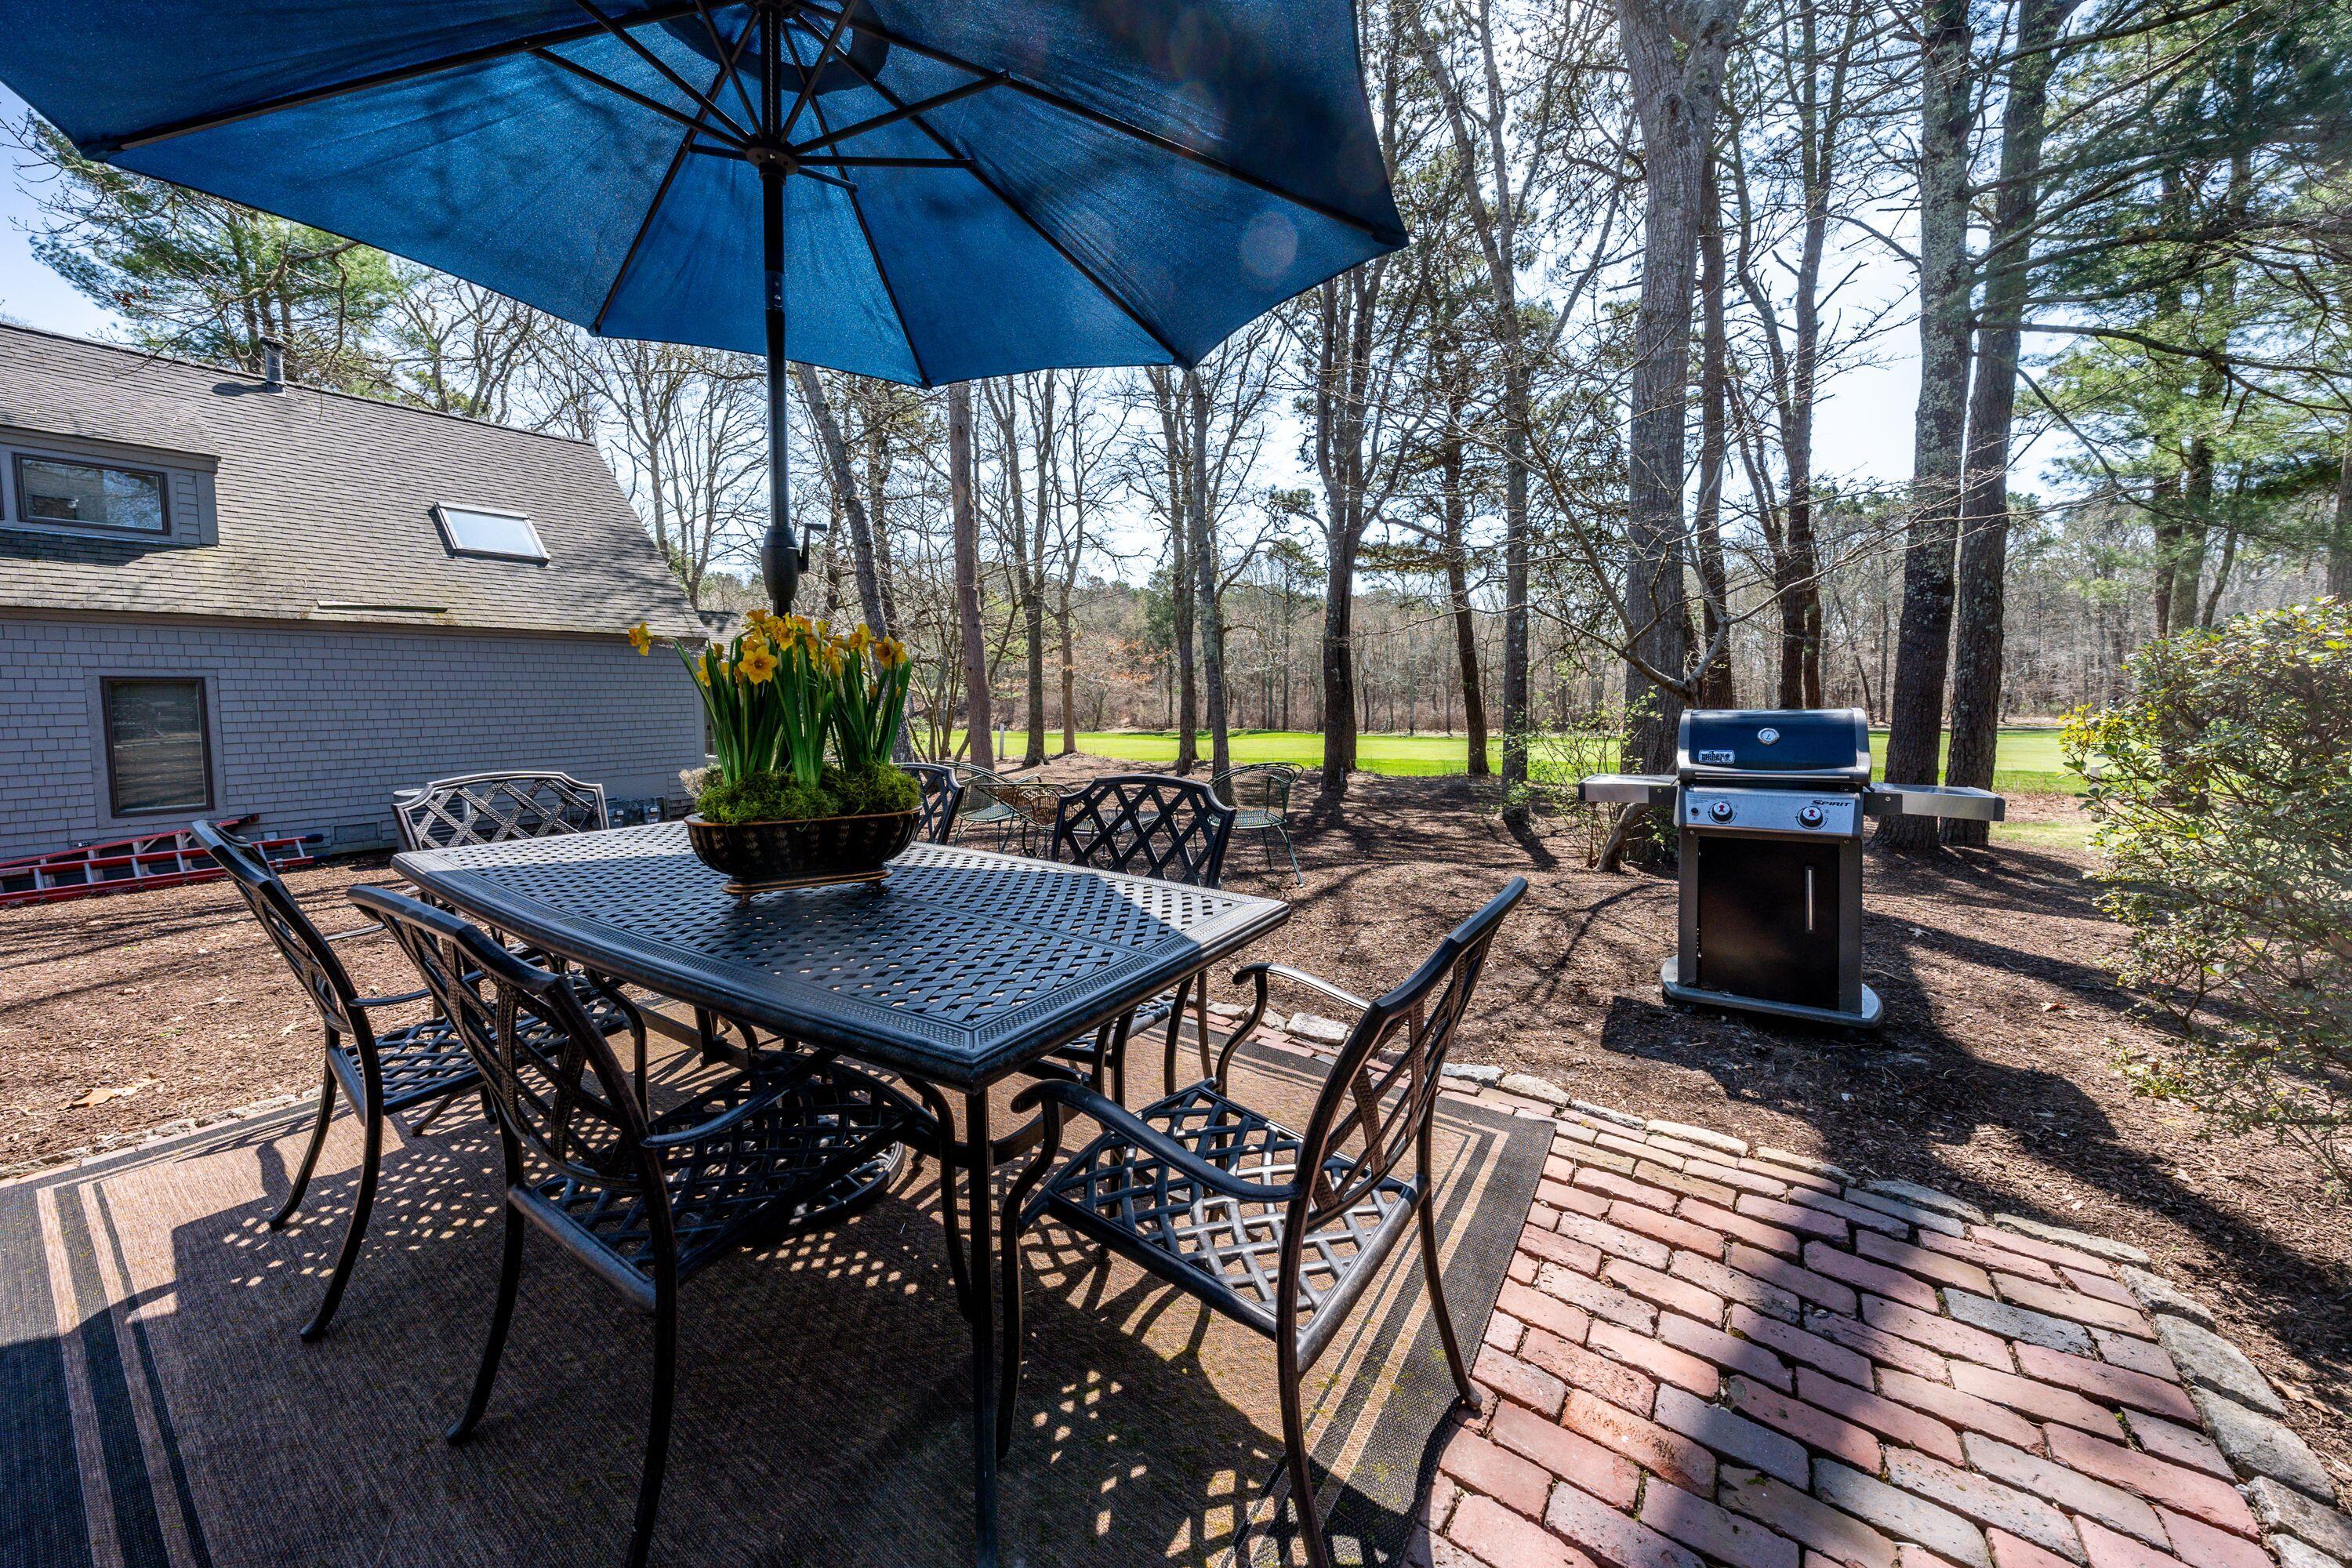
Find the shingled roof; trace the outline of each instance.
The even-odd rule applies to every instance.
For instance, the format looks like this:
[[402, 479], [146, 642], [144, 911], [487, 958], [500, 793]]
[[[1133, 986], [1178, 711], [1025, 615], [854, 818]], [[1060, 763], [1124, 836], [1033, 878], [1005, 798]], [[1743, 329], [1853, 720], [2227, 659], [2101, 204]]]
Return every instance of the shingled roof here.
[[[617, 633], [644, 619], [657, 635], [699, 638], [704, 629], [603, 460], [590, 444], [299, 385], [268, 391], [247, 374], [0, 324], [0, 442], [38, 445], [42, 437], [124, 445], [212, 472], [217, 541], [196, 544], [67, 537], [0, 524], [0, 608], [199, 616], [265, 620]], [[549, 553], [545, 563], [453, 555], [432, 514], [436, 503], [527, 513]]]

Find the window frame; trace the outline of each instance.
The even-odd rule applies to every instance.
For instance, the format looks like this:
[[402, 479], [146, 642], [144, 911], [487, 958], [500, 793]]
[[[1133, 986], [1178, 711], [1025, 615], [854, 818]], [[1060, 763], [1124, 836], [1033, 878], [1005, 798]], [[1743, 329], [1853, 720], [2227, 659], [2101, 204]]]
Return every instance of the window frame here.
[[[11, 447], [9, 451], [10, 505], [0, 517], [20, 528], [112, 537], [173, 539], [175, 521], [171, 496], [171, 475], [167, 471], [137, 464], [37, 448]], [[159, 507], [159, 525], [152, 529], [106, 521], [37, 517], [32, 513], [26, 495], [26, 466], [29, 462], [131, 474], [154, 481]]]
[[[116, 821], [131, 821], [191, 813], [199, 816], [214, 811], [217, 796], [211, 720], [211, 681], [205, 676], [165, 673], [127, 673], [99, 676], [99, 694], [100, 756], [106, 772], [108, 815]], [[190, 685], [195, 687], [203, 794], [201, 802], [194, 806], [180, 805], [125, 809], [121, 805], [111, 694], [115, 686], [142, 684]]]
[[[430, 511], [445, 545], [450, 556], [547, 564], [551, 560], [544, 541], [530, 514], [502, 509], [465, 503], [435, 502]], [[536, 548], [536, 553], [478, 548], [463, 544], [449, 517], [454, 512], [501, 519], [521, 524]]]

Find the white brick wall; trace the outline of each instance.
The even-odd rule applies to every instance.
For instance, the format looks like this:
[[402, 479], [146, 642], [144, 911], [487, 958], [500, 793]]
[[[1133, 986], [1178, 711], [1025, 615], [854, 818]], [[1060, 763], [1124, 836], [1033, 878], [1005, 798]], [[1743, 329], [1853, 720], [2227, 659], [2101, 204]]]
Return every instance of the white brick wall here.
[[679, 661], [666, 647], [642, 658], [617, 638], [170, 624], [133, 620], [62, 621], [0, 616], [0, 860], [93, 838], [173, 826], [173, 817], [111, 817], [96, 686], [104, 676], [200, 675], [206, 678], [216, 816], [259, 811], [264, 831], [327, 833], [338, 848], [394, 842], [390, 792], [436, 777], [500, 768], [551, 768], [604, 784], [612, 799], [677, 794], [677, 772], [701, 762], [700, 707]]

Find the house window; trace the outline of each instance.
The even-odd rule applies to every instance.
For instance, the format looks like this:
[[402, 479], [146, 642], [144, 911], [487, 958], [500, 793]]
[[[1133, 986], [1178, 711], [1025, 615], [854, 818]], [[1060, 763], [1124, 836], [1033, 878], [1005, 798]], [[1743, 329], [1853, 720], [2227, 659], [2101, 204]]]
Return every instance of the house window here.
[[545, 562], [548, 554], [528, 516], [436, 504], [433, 512], [451, 553]]
[[16, 458], [16, 481], [21, 521], [158, 534], [169, 531], [163, 476], [152, 471], [21, 454]]
[[200, 679], [107, 679], [101, 683], [112, 814], [121, 816], [173, 812], [204, 812], [213, 806], [204, 683]]

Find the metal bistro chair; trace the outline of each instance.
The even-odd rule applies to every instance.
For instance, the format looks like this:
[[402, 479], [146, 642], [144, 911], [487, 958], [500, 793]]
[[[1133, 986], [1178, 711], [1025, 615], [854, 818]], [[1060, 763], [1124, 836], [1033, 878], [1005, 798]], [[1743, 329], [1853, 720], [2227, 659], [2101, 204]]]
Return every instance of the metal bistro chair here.
[[323, 1299], [299, 1337], [313, 1342], [325, 1333], [344, 1292], [369, 1225], [377, 1187], [384, 1117], [422, 1105], [442, 1105], [478, 1088], [481, 1077], [447, 1020], [440, 1016], [379, 1032], [371, 1012], [424, 1001], [428, 994], [422, 990], [390, 995], [360, 996], [331, 943], [383, 933], [373, 923], [325, 937], [301, 910], [276, 871], [256, 852], [210, 822], [195, 821], [190, 829], [215, 862], [223, 868], [310, 999], [324, 1026], [324, 1078], [311, 1133], [283, 1204], [267, 1223], [273, 1231], [287, 1224], [305, 1194], [335, 1110], [339, 1085], [363, 1123], [363, 1154], [352, 1214]]
[[1295, 884], [1303, 885], [1303, 877], [1287, 825], [1290, 794], [1300, 770], [1288, 763], [1270, 763], [1238, 766], [1212, 778], [1211, 788], [1236, 811], [1234, 832], [1259, 834], [1269, 870], [1276, 868], [1271, 847], [1278, 837], [1293, 867]]
[[[1220, 885], [1223, 858], [1237, 815], [1201, 782], [1161, 774], [1120, 774], [1101, 776], [1062, 796], [1056, 813], [1051, 855], [1057, 861], [1213, 889]], [[1116, 1098], [1123, 1098], [1124, 1048], [1134, 1027], [1169, 1019], [1166, 1045], [1167, 1081], [1174, 1082], [1174, 1063], [1186, 999], [1194, 981], [1191, 981], [1141, 1005], [1098, 1032], [1092, 1046], [1074, 1045], [1056, 1054], [1087, 1061], [1098, 1087], [1107, 1067]], [[1207, 976], [1197, 977], [1203, 1052], [1206, 1048]]]
[[[437, 780], [393, 795], [395, 820], [403, 847], [413, 852], [606, 830], [611, 825], [604, 787], [555, 771], [485, 772]], [[623, 1010], [614, 987], [583, 974], [567, 975], [577, 998], [604, 1034], [631, 1026], [636, 1034], [635, 1074], [641, 1087], [647, 1070], [642, 1016]], [[529, 962], [549, 962], [562, 973], [568, 968], [561, 960], [526, 947], [520, 950]]]
[[558, 974], [526, 963], [458, 916], [380, 889], [359, 888], [352, 899], [393, 931], [478, 1068], [499, 1129], [505, 1173], [504, 1237], [499, 1289], [483, 1356], [466, 1407], [446, 1437], [461, 1443], [483, 1418], [516, 1306], [526, 1227], [539, 1228], [654, 1321], [654, 1361], [648, 1435], [627, 1564], [646, 1563], [666, 1467], [674, 1398], [678, 1289], [688, 1279], [740, 1245], [761, 1245], [786, 1232], [810, 1203], [880, 1148], [909, 1140], [934, 1146], [929, 1115], [875, 1078], [817, 1056], [801, 1056], [782, 1071], [732, 1073], [650, 1119], [616, 1057]]
[[[1302, 1377], [1332, 1342], [1383, 1262], [1417, 1216], [1422, 1263], [1440, 1337], [1462, 1402], [1479, 1407], [1443, 1292], [1434, 1216], [1430, 1132], [1444, 1064], [1500, 923], [1527, 889], [1516, 877], [1489, 904], [1453, 931], [1412, 976], [1369, 1004], [1295, 969], [1256, 963], [1235, 973], [1255, 982], [1255, 1004], [1245, 1022], [1225, 1040], [1210, 1076], [1133, 1114], [1074, 1079], [1051, 1079], [1023, 1090], [1013, 1103], [1016, 1113], [1043, 1106], [1045, 1142], [1014, 1187], [1002, 1252], [1007, 1321], [998, 1436], [1001, 1452], [1011, 1445], [1021, 1358], [1021, 1232], [1048, 1215], [1275, 1341], [1287, 1468], [1312, 1568], [1331, 1568], [1314, 1492], [1302, 1408]], [[1227, 1074], [1234, 1050], [1264, 1015], [1270, 976], [1306, 984], [1360, 1011], [1303, 1131], [1294, 1131], [1228, 1096]], [[1047, 1177], [1069, 1111], [1091, 1117], [1103, 1131]], [[1393, 1173], [1410, 1150], [1414, 1163], [1409, 1180]]]
[[921, 814], [918, 828], [919, 837], [929, 843], [946, 844], [957, 822], [966, 790], [950, 765], [939, 763], [909, 763], [899, 764], [918, 780], [922, 791]]
[[963, 763], [948, 763], [962, 789], [958, 825], [968, 830], [994, 831], [997, 849], [1011, 850], [1017, 841], [1021, 854], [1031, 853], [1039, 838], [1050, 829], [1059, 794], [1050, 784], [1015, 780]]

